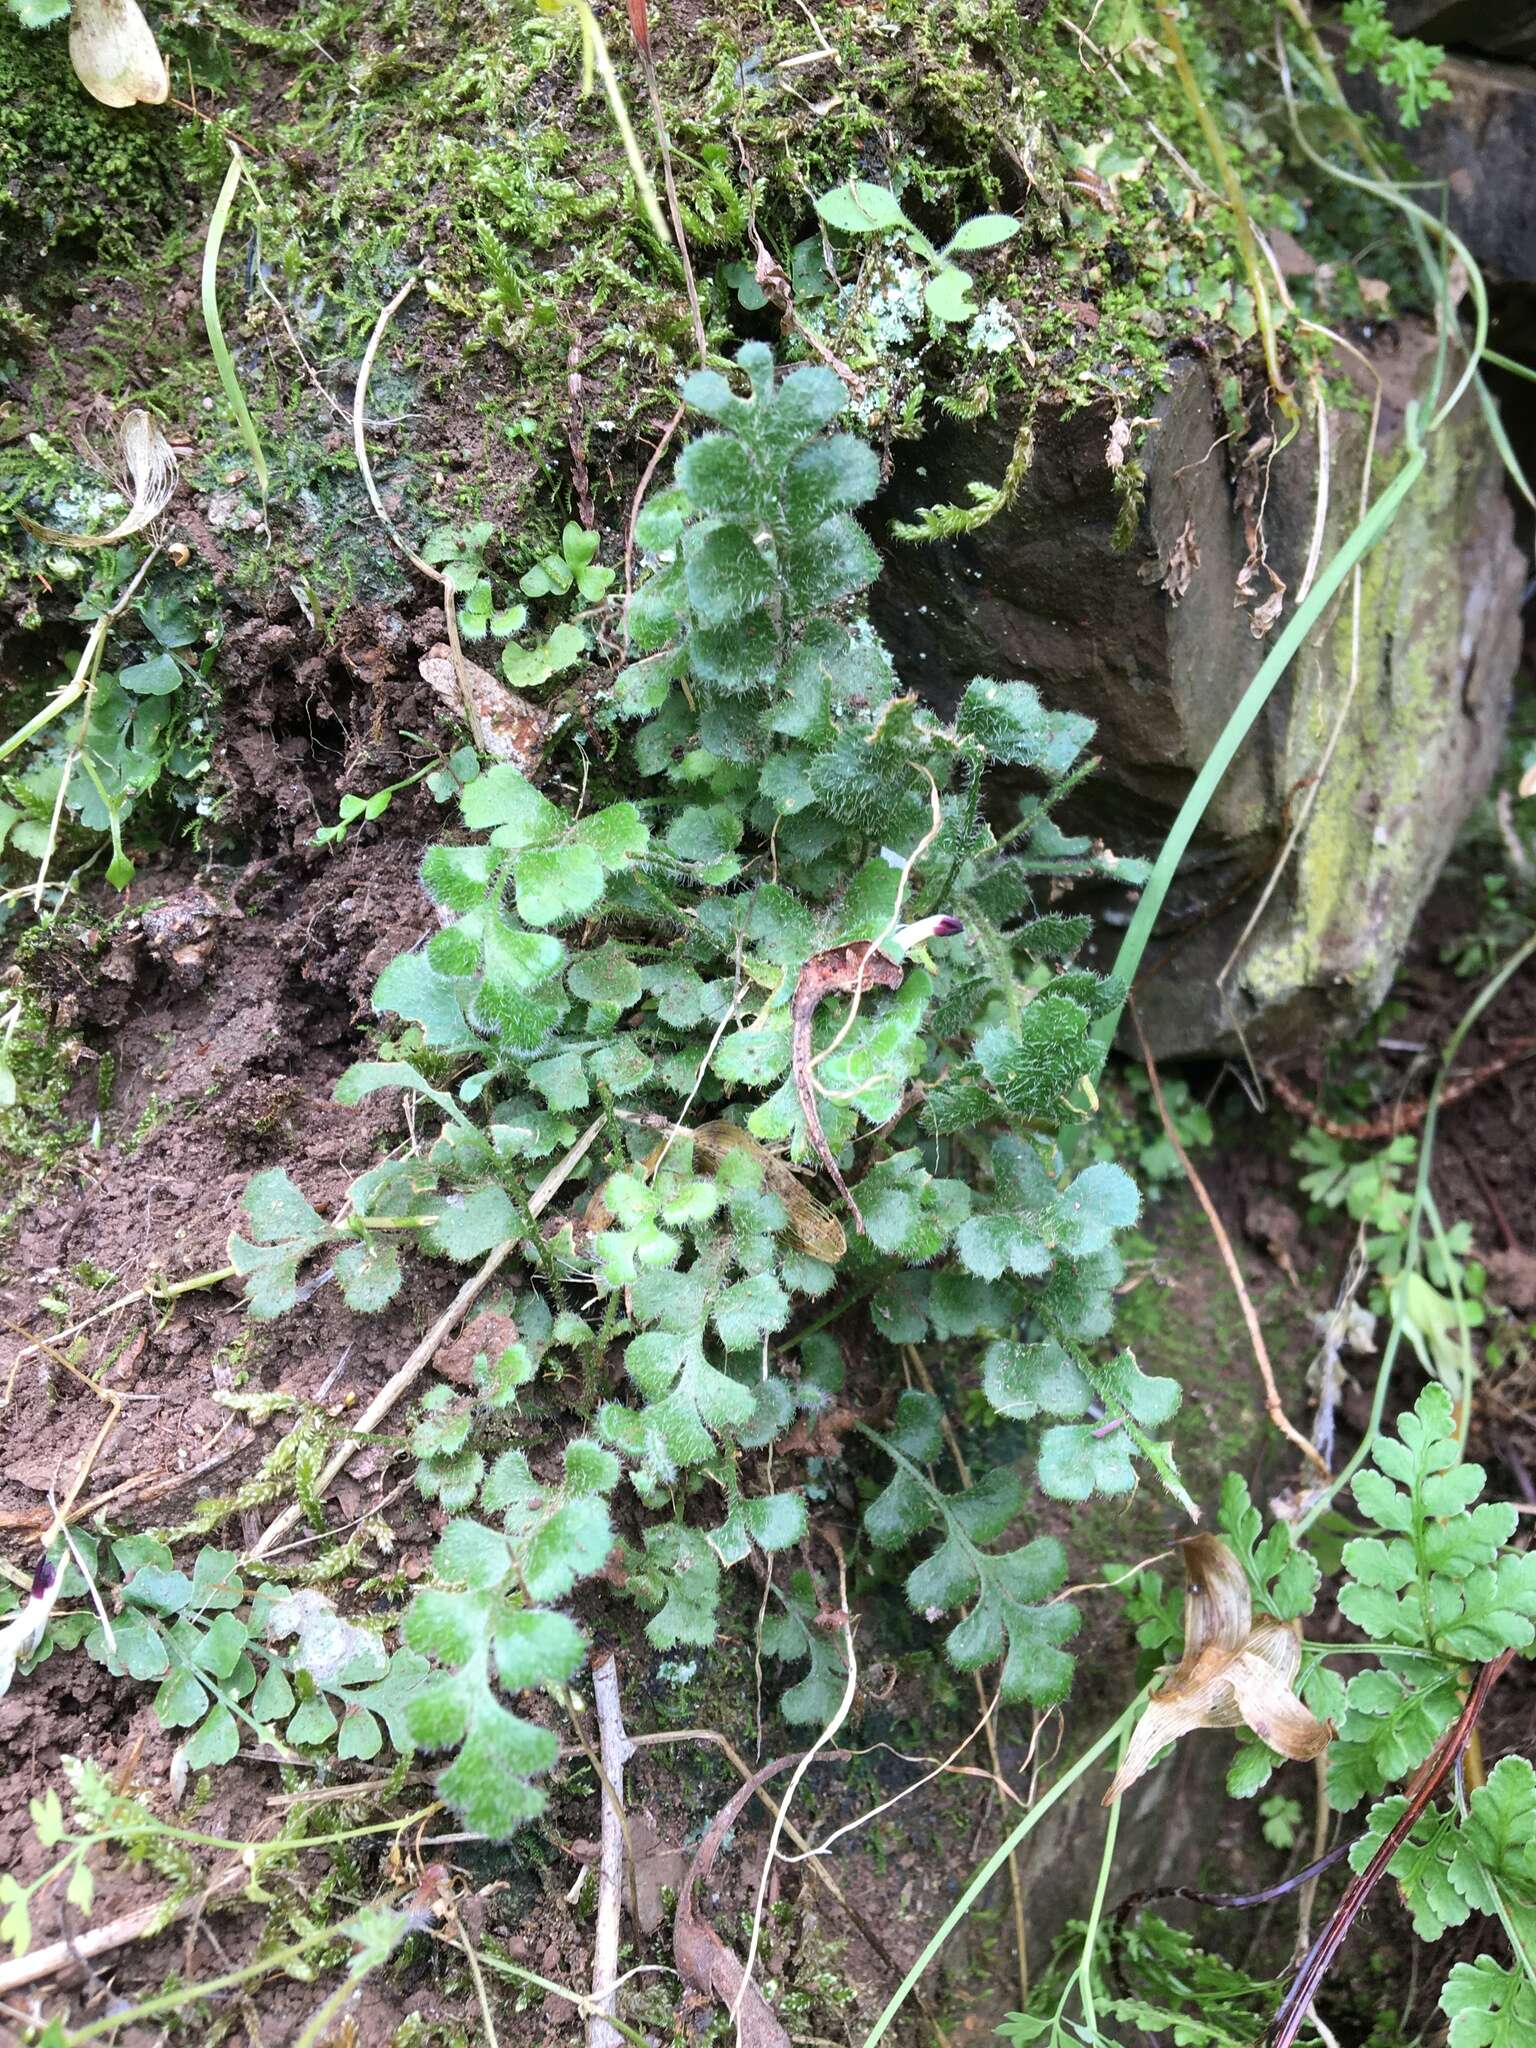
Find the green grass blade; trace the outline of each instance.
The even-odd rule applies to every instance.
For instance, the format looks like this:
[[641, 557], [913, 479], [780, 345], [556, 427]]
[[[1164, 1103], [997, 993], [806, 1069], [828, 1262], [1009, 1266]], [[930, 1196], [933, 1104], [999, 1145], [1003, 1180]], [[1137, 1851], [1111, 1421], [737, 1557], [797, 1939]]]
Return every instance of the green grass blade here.
[[238, 148], [231, 144], [231, 163], [211, 216], [204, 254], [201, 279], [201, 304], [205, 326], [223, 390], [253, 463], [265, 512], [269, 490], [269, 478], [267, 465], [222, 328], [217, 300], [217, 273], [223, 238], [243, 172], [244, 160]]
[[1139, 1693], [1130, 1705], [1048, 1791], [1035, 1800], [1000, 1846], [982, 1864], [951, 1911], [924, 1948], [863, 2041], [862, 2048], [875, 2048], [945, 1942], [973, 1907], [983, 1891], [1014, 1850], [1061, 1797], [1129, 1728], [1143, 1704], [1144, 1693]]
[[1484, 348], [1481, 359], [1488, 365], [1519, 376], [1529, 381], [1536, 382], [1536, 368], [1509, 357], [1491, 348]]
[[[1509, 440], [1496, 406], [1480, 374], [1474, 386], [1485, 424], [1499, 452], [1509, 477], [1528, 504], [1536, 508], [1536, 495]], [[1536, 372], [1486, 349], [1483, 360], [1487, 363], [1515, 372], [1536, 382]]]

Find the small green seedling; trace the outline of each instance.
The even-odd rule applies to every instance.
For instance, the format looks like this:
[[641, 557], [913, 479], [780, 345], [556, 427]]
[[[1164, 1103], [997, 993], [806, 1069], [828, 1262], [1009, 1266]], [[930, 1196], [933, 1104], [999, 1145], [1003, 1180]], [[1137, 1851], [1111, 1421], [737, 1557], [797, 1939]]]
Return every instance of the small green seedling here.
[[942, 327], [975, 318], [979, 310], [971, 296], [973, 280], [953, 259], [955, 255], [998, 247], [1018, 233], [1021, 223], [1009, 215], [981, 214], [964, 221], [946, 244], [937, 248], [908, 218], [895, 195], [887, 188], [852, 179], [822, 195], [816, 202], [818, 215], [830, 228], [849, 236], [888, 235], [896, 237], [931, 272], [924, 287], [924, 302], [929, 315]]
[[600, 542], [599, 535], [568, 520], [564, 526], [559, 551], [546, 554], [519, 578], [519, 587], [528, 597], [565, 596], [574, 587], [582, 599], [589, 604], [599, 603], [615, 581], [615, 570], [597, 565], [595, 559]]
[[386, 814], [395, 795], [424, 781], [437, 803], [450, 802], [479, 771], [478, 757], [471, 746], [457, 749], [446, 762], [429, 763], [417, 771], [366, 796], [348, 792], [340, 797], [338, 821], [318, 828], [312, 836], [311, 844], [343, 845], [352, 824], [372, 822]]

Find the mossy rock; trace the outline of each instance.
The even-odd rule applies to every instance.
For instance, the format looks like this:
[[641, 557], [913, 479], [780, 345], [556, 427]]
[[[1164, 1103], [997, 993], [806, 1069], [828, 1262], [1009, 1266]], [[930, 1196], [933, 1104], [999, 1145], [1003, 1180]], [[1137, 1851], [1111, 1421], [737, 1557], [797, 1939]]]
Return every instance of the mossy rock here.
[[[1497, 763], [1519, 651], [1523, 566], [1498, 453], [1472, 394], [1428, 440], [1428, 463], [1362, 570], [1357, 654], [1350, 583], [1333, 600], [1222, 780], [1177, 878], [1150, 961], [1169, 960], [1137, 996], [1143, 1024], [1158, 1053], [1281, 1052], [1354, 1029], [1383, 1000], [1419, 910]], [[1125, 854], [1155, 855], [1194, 779], [1315, 571], [1346, 541], [1357, 519], [1374, 371], [1384, 398], [1370, 469], [1374, 499], [1407, 460], [1406, 407], [1427, 397], [1437, 358], [1433, 331], [1409, 320], [1377, 337], [1368, 371], [1329, 388], [1326, 448], [1311, 422], [1277, 449], [1279, 423], [1263, 399], [1234, 418], [1219, 374], [1198, 358], [1175, 363], [1145, 442], [1146, 500], [1129, 526], [1109, 454], [1113, 419], [1106, 409], [1042, 414], [1034, 429], [1034, 460], [1012, 506], [972, 536], [903, 551], [875, 594], [873, 612], [907, 677], [944, 703], [975, 673], [1028, 675], [1053, 703], [1094, 717], [1102, 765], [1077, 819]], [[891, 493], [898, 515], [938, 491], [953, 497], [1006, 460], [1011, 428], [1004, 421], [934, 438]], [[1245, 932], [1325, 755], [1329, 762], [1298, 845], [1251, 936]], [[1327, 486], [1325, 528], [1317, 535], [1320, 480]]]

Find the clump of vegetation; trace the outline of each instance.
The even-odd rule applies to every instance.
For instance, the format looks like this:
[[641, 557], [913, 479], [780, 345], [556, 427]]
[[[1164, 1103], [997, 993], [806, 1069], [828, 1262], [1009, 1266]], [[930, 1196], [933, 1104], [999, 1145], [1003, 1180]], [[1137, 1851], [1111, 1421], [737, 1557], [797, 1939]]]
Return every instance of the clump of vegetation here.
[[[937, 1697], [959, 1672], [996, 1706], [1057, 1707], [1075, 1670], [1062, 1510], [1139, 1486], [1197, 1516], [1174, 1455], [1180, 1388], [1116, 1341], [1116, 1299], [1142, 1196], [1213, 1132], [1207, 1107], [1176, 1079], [1157, 1096], [1171, 1138], [1098, 1114], [1105, 1059], [1148, 932], [1213, 783], [1291, 655], [1267, 659], [1151, 870], [1064, 828], [1055, 813], [1091, 769], [1092, 725], [1015, 679], [974, 678], [945, 717], [906, 692], [863, 607], [881, 563], [861, 523], [897, 440], [1004, 407], [1019, 424], [1009, 466], [902, 536], [956, 535], [1005, 509], [1030, 460], [1037, 408], [1106, 402], [1127, 527], [1140, 513], [1134, 441], [1178, 339], [1214, 356], [1231, 433], [1265, 407], [1296, 415], [1279, 352], [1316, 347], [1270, 303], [1254, 235], [1302, 225], [1301, 148], [1279, 93], [1226, 105], [1224, 46], [1270, 32], [1272, 9], [1025, 13], [984, 0], [837, 10], [814, 57], [840, 72], [836, 123], [795, 88], [807, 10], [654, 51], [643, 4], [628, 13], [645, 75], [668, 99], [665, 221], [594, 16], [580, 3], [522, 12], [445, 65], [407, 37], [362, 38], [345, 0], [278, 29], [206, 6], [166, 30], [226, 82], [230, 48], [282, 60], [290, 83], [263, 156], [224, 169], [203, 275], [223, 393], [211, 465], [264, 558], [260, 575], [297, 573], [305, 604], [357, 573], [336, 532], [378, 543], [330, 419], [270, 432], [278, 358], [224, 340], [217, 259], [245, 176], [260, 196], [246, 332], [300, 352], [309, 389], [360, 360], [357, 435], [428, 422], [391, 484], [401, 530], [431, 495], [420, 563], [440, 573], [453, 642], [496, 643], [507, 682], [543, 698], [537, 765], [453, 746], [372, 793], [348, 793], [314, 842], [337, 846], [421, 781], [447, 814], [420, 867], [429, 934], [377, 977], [378, 1042], [336, 1085], [341, 1105], [398, 1096], [402, 1134], [324, 1211], [278, 1166], [248, 1182], [227, 1268], [178, 1285], [237, 1281], [258, 1331], [332, 1281], [349, 1312], [386, 1312], [423, 1261], [464, 1269], [455, 1307], [402, 1368], [416, 1403], [399, 1439], [434, 1538], [405, 1561], [377, 1515], [303, 1562], [201, 1541], [289, 1494], [318, 1532], [348, 1426], [281, 1390], [219, 1393], [251, 1419], [299, 1411], [256, 1475], [163, 1533], [66, 1532], [73, 1498], [57, 1508], [31, 1589], [0, 1592], [0, 1681], [73, 1651], [144, 1692], [176, 1743], [172, 1785], [254, 1753], [283, 1765], [292, 1806], [271, 1843], [173, 1825], [86, 1761], [36, 1801], [28, 1875], [0, 1875], [0, 1935], [25, 1954], [40, 1904], [91, 1914], [98, 1866], [120, 1852], [164, 1877], [163, 1922], [229, 1885], [202, 1854], [234, 1855], [271, 1915], [253, 1959], [41, 2039], [62, 2048], [286, 1971], [345, 1965], [299, 2037], [317, 2043], [363, 1976], [444, 1921], [491, 2033], [485, 1970], [592, 2013], [591, 2000], [471, 1940], [435, 1864], [405, 1893], [399, 1795], [419, 1756], [469, 1837], [532, 1839], [568, 1721], [588, 1758], [581, 1692], [596, 1624], [619, 1610], [675, 1680], [757, 1600], [750, 1649], [787, 1724], [830, 1744], [864, 1682], [846, 1595], [900, 1587]], [[1321, 1130], [1299, 1150], [1318, 1209], [1359, 1223], [1390, 1335], [1370, 1422], [1354, 1460], [1266, 1523], [1236, 1473], [1185, 1556], [1184, 1602], [1149, 1569], [1122, 1575], [1143, 1664], [1136, 1701], [1024, 1809], [865, 2038], [875, 2048], [942, 1942], [1045, 1813], [1113, 1750], [1112, 1817], [1095, 1903], [1002, 2036], [1110, 2048], [1106, 2024], [1237, 2048], [1273, 2017], [1285, 2045], [1374, 1881], [1392, 1874], [1426, 1939], [1487, 1912], [1509, 1947], [1456, 1965], [1440, 1993], [1453, 2048], [1503, 2048], [1532, 2017], [1531, 1769], [1513, 1756], [1482, 1772], [1471, 1739], [1493, 1683], [1536, 1638], [1536, 1574], [1465, 1459], [1480, 1270], [1426, 1195], [1435, 1099], [1422, 1135], [1365, 1155]], [[76, 587], [88, 656], [10, 737], [0, 847], [47, 922], [95, 861], [122, 888], [161, 797], [198, 804], [218, 620], [135, 535], [86, 573], [46, 531], [26, 544], [53, 617]], [[1322, 1758], [1333, 1810], [1365, 1809], [1348, 1888], [1287, 1995], [1154, 1918], [1104, 1920], [1120, 1793], [1175, 1741], [1236, 1729], [1227, 1789], [1252, 1801], [1285, 1763]], [[1349, 64], [1377, 70], [1410, 124], [1441, 95], [1434, 50], [1392, 34], [1378, 0], [1351, 0]], [[1285, 628], [1299, 640], [1424, 466], [1417, 414], [1403, 467]], [[665, 430], [680, 367], [699, 354], [671, 479], [620, 492], [616, 455]], [[1093, 969], [1078, 882], [1143, 891], [1114, 974]], [[388, 364], [378, 314], [428, 244], [432, 311]], [[44, 442], [10, 482], [36, 528], [73, 466]], [[485, 463], [465, 460], [465, 358], [520, 365], [478, 410]], [[1284, 1782], [1255, 1808], [1254, 1835], [1274, 1853], [1298, 1850], [1305, 1811]], [[1402, 1339], [1439, 1380], [1388, 1430], [1386, 1383]], [[1379, 178], [1313, 217], [1325, 239], [1394, 202]], [[484, 1292], [452, 1378], [413, 1394], [449, 1326]], [[1355, 286], [1323, 265], [1285, 310], [1339, 315]], [[381, 1765], [333, 1810], [299, 1777]], [[23, 994], [0, 1026], [30, 1060], [43, 1025]], [[340, 125], [339, 175], [317, 193], [308, 151]], [[1213, 111], [1238, 127], [1255, 200], [1244, 199]], [[574, 99], [577, 52], [602, 68], [607, 104]], [[375, 1832], [396, 1842], [381, 1876], [354, 1845]], [[297, 1858], [320, 1847], [331, 1866], [311, 1896]], [[1342, 119], [1317, 68], [1308, 110]], [[1351, 1478], [1357, 1522], [1329, 1512]], [[1305, 1637], [1326, 1585], [1337, 1613]], [[781, 2009], [814, 2025], [808, 1989]]]
[[[342, 1077], [341, 1100], [403, 1088], [441, 1112], [438, 1138], [367, 1173], [330, 1224], [274, 1169], [247, 1191], [252, 1234], [231, 1246], [257, 1315], [291, 1307], [304, 1260], [327, 1248], [354, 1307], [381, 1308], [401, 1285], [401, 1241], [466, 1264], [518, 1243], [537, 1281], [514, 1309], [517, 1338], [484, 1363], [480, 1399], [494, 1416], [535, 1380], [574, 1380], [590, 1436], [568, 1445], [562, 1482], [536, 1481], [518, 1448], [488, 1466], [475, 1440], [477, 1404], [432, 1401], [416, 1434], [426, 1487], [457, 1513], [435, 1556], [444, 1591], [418, 1596], [405, 1633], [445, 1674], [409, 1717], [417, 1743], [463, 1750], [440, 1784], [471, 1825], [495, 1832], [532, 1810], [528, 1782], [547, 1746], [496, 1702], [493, 1685], [564, 1684], [582, 1655], [579, 1635], [550, 1607], [605, 1564], [615, 1540], [608, 1502], [622, 1476], [652, 1514], [624, 1567], [656, 1648], [712, 1642], [721, 1568], [806, 1537], [804, 1497], [754, 1476], [759, 1455], [834, 1408], [844, 1375], [838, 1343], [791, 1327], [804, 1305], [851, 1286], [893, 1357], [933, 1336], [965, 1340], [998, 1415], [1045, 1418], [1038, 1479], [1058, 1499], [1129, 1490], [1142, 1457], [1183, 1497], [1165, 1440], [1178, 1389], [1100, 1351], [1120, 1270], [1113, 1240], [1139, 1213], [1135, 1184], [1112, 1162], [1071, 1170], [1055, 1137], [1088, 1114], [1103, 1053], [1089, 1033], [1119, 988], [1072, 963], [1089, 926], [1037, 902], [1042, 879], [1112, 872], [1112, 858], [1060, 834], [1048, 805], [1091, 737], [1086, 720], [1046, 712], [1028, 685], [976, 681], [948, 726], [904, 693], [857, 605], [879, 562], [851, 513], [874, 493], [879, 465], [861, 441], [829, 430], [846, 397], [829, 369], [776, 373], [766, 348], [744, 347], [745, 395], [715, 371], [696, 373], [685, 395], [716, 427], [690, 442], [636, 529], [652, 565], [628, 612], [635, 659], [602, 712], [604, 751], [567, 790], [495, 765], [462, 790], [468, 841], [429, 848], [421, 872], [442, 924], [425, 946], [386, 967], [374, 1003], [433, 1059], [434, 1082], [406, 1058], [365, 1062]], [[997, 1550], [1024, 1497], [1007, 1470], [948, 1494], [927, 1475], [939, 1448], [939, 1403], [914, 1391], [877, 1442], [893, 1471], [865, 1520], [879, 1548], [931, 1547], [906, 1580], [912, 1606], [938, 1615], [970, 1606], [946, 1644], [963, 1670], [1002, 1660], [1003, 1696], [1049, 1703], [1066, 1689], [1073, 1610], [1046, 1603], [1065, 1567], [1054, 1538]], [[982, 810], [990, 763], [1032, 770], [1040, 783], [1004, 849]], [[553, 1223], [537, 1216], [524, 1178], [564, 1152]], [[784, 1152], [833, 1182], [847, 1219], [822, 1206], [783, 1161]]]

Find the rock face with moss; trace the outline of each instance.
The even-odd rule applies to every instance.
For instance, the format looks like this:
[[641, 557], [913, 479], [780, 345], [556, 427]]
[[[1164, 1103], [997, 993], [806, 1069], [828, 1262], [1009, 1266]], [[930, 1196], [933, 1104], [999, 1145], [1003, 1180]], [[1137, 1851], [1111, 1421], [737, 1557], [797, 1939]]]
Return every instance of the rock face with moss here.
[[[1518, 652], [1522, 566], [1499, 460], [1473, 401], [1431, 440], [1428, 467], [1361, 574], [1358, 601], [1348, 581], [1228, 772], [1183, 869], [1160, 938], [1170, 971], [1153, 974], [1139, 1000], [1145, 1025], [1162, 1051], [1283, 1050], [1350, 1026], [1382, 1000], [1418, 910], [1497, 760]], [[881, 623], [913, 678], [943, 702], [975, 672], [1030, 675], [1051, 701], [1094, 716], [1103, 766], [1081, 820], [1126, 854], [1155, 852], [1178, 805], [1310, 578], [1355, 525], [1370, 429], [1365, 391], [1336, 387], [1325, 445], [1308, 429], [1277, 450], [1284, 423], [1232, 432], [1217, 383], [1199, 360], [1184, 361], [1146, 431], [1144, 508], [1126, 537], [1111, 423], [1100, 411], [1040, 423], [1032, 467], [1011, 509], [969, 536], [903, 552], [883, 595]], [[1406, 405], [1425, 394], [1435, 358], [1428, 330], [1409, 324], [1376, 342], [1371, 370], [1382, 379], [1382, 414], [1370, 457], [1374, 494], [1403, 460]], [[934, 440], [894, 487], [898, 514], [917, 497], [962, 496], [966, 477], [995, 471], [1007, 455], [1007, 430], [990, 425]], [[1248, 931], [1282, 848], [1307, 810], [1301, 837], [1253, 931]]]

